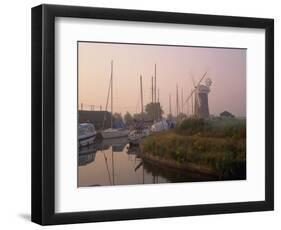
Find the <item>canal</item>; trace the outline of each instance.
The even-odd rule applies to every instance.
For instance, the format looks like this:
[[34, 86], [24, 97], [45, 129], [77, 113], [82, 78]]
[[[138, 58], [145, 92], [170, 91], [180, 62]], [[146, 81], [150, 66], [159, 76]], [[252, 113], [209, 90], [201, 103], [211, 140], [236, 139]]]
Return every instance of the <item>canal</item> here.
[[131, 147], [125, 137], [120, 139], [110, 139], [99, 142], [101, 143], [96, 143], [90, 146], [80, 148], [78, 156], [78, 187], [100, 186], [119, 185], [151, 184], [158, 183], [192, 182], [197, 181], [209, 181], [213, 179], [202, 175], [193, 173], [189, 173], [185, 171], [174, 170], [174, 169], [156, 166], [156, 165], [146, 161], [139, 157], [140, 149], [137, 147]]

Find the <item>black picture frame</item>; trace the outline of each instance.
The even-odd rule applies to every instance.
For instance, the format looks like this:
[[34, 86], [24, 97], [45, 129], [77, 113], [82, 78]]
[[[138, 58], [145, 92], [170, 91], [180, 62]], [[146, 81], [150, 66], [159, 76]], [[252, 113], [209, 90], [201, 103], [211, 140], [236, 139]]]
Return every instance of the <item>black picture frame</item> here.
[[[64, 224], [91, 222], [124, 220], [150, 218], [155, 218], [214, 214], [245, 212], [274, 210], [274, 204], [274, 20], [270, 19], [192, 14], [180, 13], [146, 11], [119, 9], [84, 7], [52, 5], [40, 5], [32, 8], [32, 205], [31, 210], [33, 222], [43, 225]], [[55, 45], [55, 17], [87, 18], [92, 19], [119, 20], [145, 22], [180, 24], [205, 25], [250, 28], [258, 28], [265, 29], [265, 103], [265, 121], [266, 125], [265, 130], [265, 201], [258, 201], [180, 206], [130, 209], [61, 213], [55, 213]]]

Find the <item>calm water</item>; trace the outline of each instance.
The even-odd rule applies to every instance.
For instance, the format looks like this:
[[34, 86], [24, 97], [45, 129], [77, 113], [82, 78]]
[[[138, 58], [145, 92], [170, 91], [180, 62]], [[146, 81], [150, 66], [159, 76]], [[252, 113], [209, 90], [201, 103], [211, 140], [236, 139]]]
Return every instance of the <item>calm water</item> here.
[[79, 150], [78, 186], [80, 187], [106, 185], [124, 185], [145, 184], [162, 183], [181, 182], [202, 181], [211, 180], [213, 179], [198, 174], [182, 172], [177, 170], [172, 170], [169, 168], [161, 168], [141, 159], [138, 155], [139, 151], [140, 151], [138, 147], [130, 147], [126, 138], [119, 139], [105, 140], [101, 143], [92, 145], [88, 147], [84, 147]]

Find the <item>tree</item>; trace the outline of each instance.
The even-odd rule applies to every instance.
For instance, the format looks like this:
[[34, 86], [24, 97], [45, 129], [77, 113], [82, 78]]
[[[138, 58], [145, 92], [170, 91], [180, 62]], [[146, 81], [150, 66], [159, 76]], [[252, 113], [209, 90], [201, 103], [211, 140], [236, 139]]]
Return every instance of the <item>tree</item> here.
[[114, 117], [116, 121], [122, 121], [123, 123], [123, 119], [121, 113], [114, 113], [114, 116], [112, 117]]
[[179, 113], [178, 118], [177, 116], [178, 120], [180, 120], [181, 121], [187, 119], [187, 115], [183, 113]]
[[140, 113], [135, 113], [133, 116], [133, 120], [136, 121], [141, 121], [142, 119], [142, 117]]
[[225, 112], [220, 113], [220, 117], [229, 118], [234, 118], [235, 116], [229, 112], [227, 111], [223, 111]]
[[131, 125], [133, 122], [133, 116], [127, 111], [125, 115], [124, 116], [124, 121], [126, 125]]
[[161, 119], [164, 112], [160, 104], [161, 103], [150, 103], [145, 106], [145, 111], [148, 119], [153, 120], [154, 118], [156, 119], [158, 119], [156, 118]]
[[173, 118], [172, 114], [170, 112], [167, 116], [168, 121], [169, 120], [172, 120]]

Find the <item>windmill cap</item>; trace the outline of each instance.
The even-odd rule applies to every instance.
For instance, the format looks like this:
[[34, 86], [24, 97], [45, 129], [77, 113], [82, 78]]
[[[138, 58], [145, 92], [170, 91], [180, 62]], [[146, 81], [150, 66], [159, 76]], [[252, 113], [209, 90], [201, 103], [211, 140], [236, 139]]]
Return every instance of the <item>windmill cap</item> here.
[[209, 93], [210, 91], [209, 87], [204, 85], [199, 85], [198, 88], [198, 92], [201, 93]]

